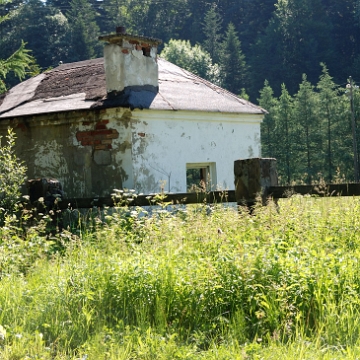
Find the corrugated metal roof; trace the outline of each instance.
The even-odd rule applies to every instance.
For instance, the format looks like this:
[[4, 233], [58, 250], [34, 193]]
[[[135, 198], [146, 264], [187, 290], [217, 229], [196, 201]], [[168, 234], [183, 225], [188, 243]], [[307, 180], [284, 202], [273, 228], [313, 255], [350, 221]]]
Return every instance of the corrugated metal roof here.
[[265, 114], [265, 110], [163, 59], [158, 58], [159, 72], [159, 90], [156, 94], [145, 87], [136, 87], [127, 89], [117, 97], [107, 98], [104, 65], [104, 58], [96, 59], [61, 65], [52, 70], [25, 81], [12, 88], [0, 104], [0, 118], [14, 117], [66, 111], [120, 106], [134, 108], [161, 110], [177, 110], [234, 113]]

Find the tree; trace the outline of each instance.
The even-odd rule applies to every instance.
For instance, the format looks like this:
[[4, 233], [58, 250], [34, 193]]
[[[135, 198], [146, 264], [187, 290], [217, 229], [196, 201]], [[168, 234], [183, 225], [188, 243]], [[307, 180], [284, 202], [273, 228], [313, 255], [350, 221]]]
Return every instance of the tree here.
[[324, 131], [326, 147], [325, 151], [326, 157], [326, 163], [324, 167], [325, 171], [325, 175], [328, 182], [332, 182], [334, 176], [338, 167], [340, 166], [339, 162], [341, 155], [339, 152], [339, 148], [344, 139], [343, 138], [342, 124], [341, 126], [340, 124], [342, 117], [342, 109], [340, 105], [341, 98], [336, 85], [332, 79], [325, 64], [322, 63], [322, 73], [316, 88], [319, 90], [319, 111], [320, 121], [324, 123]]
[[[5, 92], [7, 87], [4, 80], [10, 72], [13, 72], [18, 79], [21, 80], [25, 78], [27, 74], [30, 70], [36, 71], [36, 62], [33, 56], [30, 55], [30, 50], [26, 49], [25, 46], [26, 45], [22, 40], [20, 46], [12, 55], [5, 59], [0, 59], [0, 93]], [[9, 12], [8, 14], [0, 17], [0, 24], [11, 17]], [[9, 1], [4, 0], [0, 0], [0, 4], [1, 6]]]
[[298, 157], [297, 159], [295, 148], [295, 135], [297, 126], [294, 120], [294, 111], [293, 100], [284, 84], [282, 84], [281, 89], [282, 89], [275, 115], [276, 133], [277, 141], [276, 143], [278, 148], [280, 168], [281, 169], [280, 173], [286, 178], [286, 184], [290, 185], [292, 180], [294, 179], [294, 174], [297, 170]]
[[332, 31], [330, 37], [335, 49], [332, 55], [332, 59], [327, 60], [323, 59], [322, 61], [328, 65], [334, 75], [336, 82], [340, 83], [350, 75], [355, 76], [355, 72], [353, 70], [354, 62], [357, 56], [360, 56], [360, 13], [359, 0], [344, 0], [340, 1], [336, 0], [326, 0], [326, 13], [332, 25]]
[[274, 116], [278, 100], [274, 97], [273, 90], [269, 84], [267, 80], [265, 80], [263, 89], [260, 92], [260, 98], [258, 99], [259, 105], [269, 112], [265, 116], [263, 121], [261, 125], [262, 153], [262, 157], [269, 157], [273, 158], [276, 157], [275, 149], [276, 147], [275, 120]]
[[178, 0], [166, 0], [166, 7], [162, 1], [154, 0], [104, 0], [100, 2], [96, 1], [102, 5], [97, 7], [97, 11], [103, 15], [99, 18], [102, 20], [98, 24], [103, 32], [114, 32], [117, 26], [124, 26], [127, 32], [134, 34], [161, 38], [164, 42], [168, 42], [172, 38], [187, 38], [182, 35], [186, 32], [184, 23], [187, 21], [190, 13], [186, 1]]
[[314, 92], [314, 88], [308, 80], [305, 74], [303, 76], [303, 80], [295, 97], [294, 108], [294, 114], [297, 124], [299, 124], [301, 130], [299, 138], [301, 141], [302, 151], [305, 156], [303, 161], [306, 165], [304, 168], [304, 173], [307, 174], [306, 181], [311, 184], [315, 174], [322, 169], [319, 165], [319, 158], [321, 158], [323, 149], [319, 134], [320, 130], [320, 124], [317, 112], [318, 106], [318, 102]]
[[220, 45], [222, 37], [221, 32], [222, 17], [218, 13], [214, 4], [205, 14], [203, 26], [203, 30], [205, 37], [203, 44], [204, 49], [209, 53], [214, 63], [218, 63], [220, 58]]
[[317, 81], [319, 74], [317, 66], [321, 62], [332, 63], [335, 52], [331, 36], [332, 32], [332, 25], [327, 15], [321, 0], [277, 0], [276, 9], [264, 34], [259, 36], [251, 57], [251, 64], [255, 70], [252, 75], [256, 87], [267, 78], [276, 88], [280, 88], [280, 83], [285, 83], [290, 93], [295, 93], [298, 85], [302, 78], [302, 74], [306, 73], [311, 82]]
[[230, 91], [236, 94], [240, 93], [242, 88], [246, 88], [247, 72], [247, 66], [245, 61], [245, 57], [241, 50], [241, 43], [236, 33], [234, 25], [231, 22], [228, 26], [225, 36], [225, 38], [222, 44], [220, 59], [220, 65], [221, 73], [223, 81], [223, 86]]
[[212, 61], [210, 55], [202, 49], [200, 45], [191, 46], [190, 41], [171, 39], [168, 44], [165, 44], [164, 48], [160, 55], [160, 56], [173, 63], [203, 78], [215, 83], [219, 83], [220, 79], [217, 65], [212, 64]]
[[205, 0], [188, 0], [182, 2], [186, 4], [186, 11], [184, 11], [184, 22], [182, 28], [179, 32], [179, 38], [189, 40], [193, 43], [203, 43], [204, 39], [204, 34], [202, 30], [203, 24], [204, 15], [208, 9], [209, 5], [209, 1]]
[[44, 54], [43, 60], [44, 62], [43, 67], [47, 68], [50, 67], [56, 67], [61, 60], [63, 62], [70, 61], [70, 26], [68, 21], [64, 14], [60, 11], [55, 10], [52, 14], [47, 15], [45, 19], [45, 23], [47, 24], [47, 31], [48, 31], [46, 36], [47, 44], [46, 50]]
[[69, 21], [70, 31], [70, 42], [69, 61], [78, 61], [90, 59], [101, 55], [102, 51], [101, 50], [102, 48], [98, 40], [99, 28], [95, 20], [96, 14], [87, 0], [72, 0], [70, 4], [70, 10], [66, 15]]
[[[36, 62], [33, 56], [30, 55], [30, 50], [25, 48], [26, 43], [21, 42], [20, 48], [14, 52], [11, 56], [6, 59], [0, 59], [0, 94], [5, 92], [7, 88], [5, 81], [6, 76], [7, 77], [8, 73], [13, 72], [16, 77], [20, 80], [24, 79], [27, 74], [31, 74], [35, 75], [37, 72]], [[32, 68], [35, 72], [30, 72]]]

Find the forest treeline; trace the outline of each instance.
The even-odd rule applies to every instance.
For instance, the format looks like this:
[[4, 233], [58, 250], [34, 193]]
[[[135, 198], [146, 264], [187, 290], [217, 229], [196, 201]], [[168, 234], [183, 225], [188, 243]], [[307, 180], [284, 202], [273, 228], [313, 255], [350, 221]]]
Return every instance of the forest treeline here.
[[[102, 56], [102, 45], [97, 39], [99, 34], [114, 32], [117, 26], [124, 26], [129, 33], [159, 38], [164, 41], [159, 50], [163, 57], [235, 93], [258, 103], [269, 111], [262, 126], [262, 155], [277, 157], [282, 182], [303, 181], [308, 182], [320, 177], [333, 181], [336, 177], [345, 175], [348, 180], [353, 179], [353, 152], [350, 101], [345, 89], [349, 76], [353, 77], [355, 85], [360, 83], [360, 0], [192, 0], [10, 0], [0, 0], [0, 20], [0, 75], [8, 88], [18, 82], [19, 73], [7, 71], [6, 78], [1, 73], [1, 59], [8, 59], [26, 43], [26, 49], [31, 50], [34, 62], [26, 70], [31, 74], [65, 63], [84, 60]], [[355, 122], [360, 121], [358, 96], [359, 90], [353, 86]]]
[[305, 74], [297, 92], [292, 96], [283, 83], [280, 96], [276, 97], [272, 88], [267, 81], [260, 93], [259, 104], [267, 110], [261, 129], [262, 156], [276, 158], [280, 184], [291, 184], [355, 181], [354, 167], [355, 157], [359, 163], [360, 156], [359, 145], [354, 149], [354, 143], [360, 144], [359, 131], [356, 132], [356, 123], [360, 118], [360, 92], [358, 87], [351, 81], [343, 87], [336, 85], [324, 63], [322, 65], [322, 72], [315, 87], [310, 83]]

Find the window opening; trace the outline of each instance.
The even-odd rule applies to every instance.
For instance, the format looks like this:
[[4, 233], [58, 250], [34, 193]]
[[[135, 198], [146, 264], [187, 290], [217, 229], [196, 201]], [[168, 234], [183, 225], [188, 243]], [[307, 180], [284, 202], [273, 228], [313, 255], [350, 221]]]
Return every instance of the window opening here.
[[143, 55], [147, 57], [150, 57], [151, 55], [151, 47], [142, 47]]
[[187, 192], [191, 192], [208, 191], [212, 190], [216, 182], [215, 163], [195, 163], [191, 164], [186, 164], [186, 174]]

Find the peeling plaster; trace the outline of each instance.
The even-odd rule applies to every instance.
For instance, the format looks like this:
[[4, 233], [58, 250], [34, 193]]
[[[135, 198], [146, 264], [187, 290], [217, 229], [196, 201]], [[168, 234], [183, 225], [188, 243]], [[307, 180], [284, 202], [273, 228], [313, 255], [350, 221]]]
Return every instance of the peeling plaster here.
[[[69, 197], [91, 196], [96, 193], [105, 195], [110, 194], [113, 188], [134, 188], [140, 192], [146, 193], [164, 190], [174, 192], [186, 192], [186, 163], [216, 163], [217, 184], [224, 189], [233, 184], [233, 161], [240, 158], [260, 156], [260, 122], [234, 122], [234, 116], [223, 114], [209, 114], [198, 112], [179, 112], [144, 110], [131, 110], [122, 108], [113, 108], [99, 111], [82, 111], [26, 118], [27, 131], [17, 127], [18, 144], [16, 150], [28, 167], [28, 174], [32, 177], [56, 177], [62, 182], [65, 190]], [[92, 146], [82, 146], [76, 138], [76, 133], [80, 131], [92, 131], [99, 122], [106, 123], [108, 128], [116, 129], [119, 137], [112, 140], [112, 148], [94, 160]]]
[[132, 146], [132, 144], [128, 141], [124, 141], [123, 143], [119, 144], [118, 149], [123, 153], [127, 152], [125, 151], [127, 150], [131, 150]]
[[128, 128], [131, 122], [132, 118], [132, 114], [130, 110], [125, 110], [119, 119], [118, 117], [117, 120], [117, 124], [120, 125], [124, 125], [126, 129]]
[[36, 143], [33, 149], [34, 159], [34, 172], [40, 177], [54, 177], [60, 179], [69, 173], [68, 165], [65, 158], [61, 155], [63, 152], [63, 144], [58, 144], [56, 140], [53, 140], [48, 142]]

